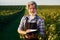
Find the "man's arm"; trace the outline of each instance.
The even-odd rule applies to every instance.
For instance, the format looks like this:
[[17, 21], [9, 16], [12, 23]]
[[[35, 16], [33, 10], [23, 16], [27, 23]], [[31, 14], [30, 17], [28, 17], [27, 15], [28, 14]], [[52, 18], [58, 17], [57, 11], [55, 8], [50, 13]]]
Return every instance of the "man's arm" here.
[[23, 30], [24, 24], [24, 17], [22, 17], [22, 18], [17, 31], [18, 31], [19, 34], [26, 34], [26, 31]]
[[46, 38], [45, 27], [44, 20], [43, 19], [39, 19], [38, 26], [40, 27], [38, 27], [39, 29], [39, 33], [41, 38], [43, 38], [43, 40], [48, 40]]
[[38, 27], [40, 35], [44, 36], [45, 34], [45, 27], [44, 20], [43, 19], [39, 19], [38, 22]]
[[25, 32], [24, 29], [24, 20], [25, 20], [23, 16], [20, 23], [20, 24], [17, 31], [18, 31], [19, 34], [23, 34], [23, 35], [30, 31], [28, 28]]

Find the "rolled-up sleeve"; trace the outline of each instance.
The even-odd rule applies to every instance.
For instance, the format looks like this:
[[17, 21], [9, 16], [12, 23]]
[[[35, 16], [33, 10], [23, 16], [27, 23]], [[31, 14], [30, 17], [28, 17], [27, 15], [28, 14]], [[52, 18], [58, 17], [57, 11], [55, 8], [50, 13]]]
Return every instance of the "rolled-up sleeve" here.
[[46, 34], [45, 33], [45, 27], [44, 20], [43, 19], [39, 19], [38, 21], [38, 25], [39, 33], [42, 35]]
[[22, 17], [22, 18], [19, 25], [18, 30], [23, 30], [24, 24], [24, 17]]

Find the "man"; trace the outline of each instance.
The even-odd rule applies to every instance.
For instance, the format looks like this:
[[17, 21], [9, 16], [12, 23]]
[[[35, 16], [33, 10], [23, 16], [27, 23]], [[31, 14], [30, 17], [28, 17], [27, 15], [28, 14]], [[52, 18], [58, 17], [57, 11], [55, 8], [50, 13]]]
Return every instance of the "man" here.
[[38, 33], [39, 31], [40, 36], [44, 36], [45, 33], [44, 30], [45, 32], [44, 28], [45, 28], [44, 24], [44, 20], [40, 17], [37, 15], [37, 4], [33, 1], [30, 2], [29, 1], [26, 7], [26, 9], [27, 9], [29, 14], [27, 16], [23, 16], [21, 20], [20, 24], [18, 28], [18, 33], [21, 34], [25, 35], [25, 40], [39, 40], [35, 35], [36, 31], [35, 33], [31, 33], [31, 36], [30, 34], [26, 34], [30, 32], [30, 29], [37, 29]]

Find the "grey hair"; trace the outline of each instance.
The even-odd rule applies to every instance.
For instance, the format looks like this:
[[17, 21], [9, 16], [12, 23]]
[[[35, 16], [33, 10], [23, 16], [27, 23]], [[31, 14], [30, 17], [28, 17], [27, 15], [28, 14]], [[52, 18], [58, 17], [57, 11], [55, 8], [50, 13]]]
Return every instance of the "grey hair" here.
[[31, 1], [27, 3], [29, 4], [26, 5], [26, 9], [30, 8], [29, 7], [29, 5], [35, 5], [36, 10], [37, 9], [37, 5], [35, 1]]

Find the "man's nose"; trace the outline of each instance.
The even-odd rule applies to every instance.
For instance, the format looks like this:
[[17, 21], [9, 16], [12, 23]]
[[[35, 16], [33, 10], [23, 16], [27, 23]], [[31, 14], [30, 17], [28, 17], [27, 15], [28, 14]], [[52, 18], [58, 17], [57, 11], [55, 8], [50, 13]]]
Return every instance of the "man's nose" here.
[[34, 9], [31, 9], [31, 11], [34, 11]]

